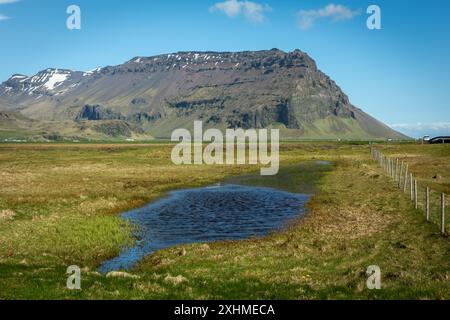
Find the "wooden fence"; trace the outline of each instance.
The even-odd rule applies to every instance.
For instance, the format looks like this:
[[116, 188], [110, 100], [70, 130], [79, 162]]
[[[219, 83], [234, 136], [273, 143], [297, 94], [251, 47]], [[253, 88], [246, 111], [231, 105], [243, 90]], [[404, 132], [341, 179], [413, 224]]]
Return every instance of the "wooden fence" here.
[[409, 170], [409, 164], [396, 158], [387, 157], [378, 150], [374, 148], [371, 149], [372, 156], [379, 164], [385, 172], [396, 184], [399, 189], [410, 196], [410, 198], [417, 210], [422, 210], [427, 221], [439, 225], [441, 235], [446, 236], [446, 219], [445, 215], [446, 205], [446, 195], [443, 193], [439, 193], [435, 192], [425, 185], [419, 185], [418, 181]]

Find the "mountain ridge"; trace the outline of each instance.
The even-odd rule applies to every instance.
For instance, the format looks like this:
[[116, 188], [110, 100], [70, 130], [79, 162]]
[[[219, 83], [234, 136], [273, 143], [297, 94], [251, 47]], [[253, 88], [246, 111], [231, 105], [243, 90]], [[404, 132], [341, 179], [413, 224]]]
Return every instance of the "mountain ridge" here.
[[[298, 49], [290, 52], [274, 49], [258, 51], [228, 52], [198, 51], [171, 53], [148, 57], [136, 57], [120, 65], [98, 68], [88, 72], [49, 68], [32, 76], [14, 75], [0, 85], [0, 111], [16, 112], [35, 121], [49, 124], [40, 128], [63, 137], [66, 133], [60, 127], [60, 123], [73, 122], [75, 126], [83, 122], [106, 122], [115, 122], [132, 129], [125, 137], [134, 136], [167, 138], [174, 129], [182, 127], [192, 130], [193, 120], [203, 120], [206, 126], [220, 129], [231, 128], [258, 128], [279, 127], [284, 138], [351, 139], [402, 139], [407, 138], [383, 124], [352, 105], [347, 97], [332, 79], [318, 69], [314, 60]], [[81, 128], [78, 137], [89, 138]], [[96, 140], [95, 133], [91, 132], [89, 137]], [[124, 137], [119, 129], [119, 134], [111, 137]], [[100, 138], [105, 138], [103, 130]]]

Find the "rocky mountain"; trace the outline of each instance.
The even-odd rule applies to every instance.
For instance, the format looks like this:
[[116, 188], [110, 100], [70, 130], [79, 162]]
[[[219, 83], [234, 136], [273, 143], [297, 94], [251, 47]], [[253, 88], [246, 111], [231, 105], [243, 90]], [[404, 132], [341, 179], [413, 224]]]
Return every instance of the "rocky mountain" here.
[[[203, 120], [206, 127], [224, 128], [280, 128], [283, 138], [337, 139], [405, 139], [402, 135], [379, 122], [352, 105], [348, 98], [330, 78], [318, 69], [314, 60], [299, 50], [287, 53], [276, 49], [267, 51], [247, 52], [182, 52], [151, 57], [137, 57], [121, 65], [101, 68], [87, 72], [78, 72], [67, 70], [47, 69], [33, 76], [14, 75], [0, 86], [0, 112], [18, 115], [29, 120], [29, 124], [16, 128], [13, 132], [27, 132], [29, 136], [54, 135], [58, 137], [74, 137], [91, 139], [169, 137], [175, 128], [192, 128], [194, 120]], [[0, 131], [6, 122], [0, 120]]]

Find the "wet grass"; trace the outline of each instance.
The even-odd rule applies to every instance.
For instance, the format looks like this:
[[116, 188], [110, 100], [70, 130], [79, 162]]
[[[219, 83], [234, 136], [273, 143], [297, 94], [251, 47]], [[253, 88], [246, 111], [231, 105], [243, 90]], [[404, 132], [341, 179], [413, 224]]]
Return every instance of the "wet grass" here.
[[[407, 196], [399, 192], [370, 157], [369, 146], [361, 143], [355, 144], [318, 142], [314, 143], [282, 143], [281, 162], [286, 167], [277, 178], [258, 179], [248, 178], [257, 169], [249, 166], [172, 166], [170, 159], [171, 145], [137, 145], [0, 145], [0, 210], [13, 210], [16, 214], [13, 219], [0, 220], [0, 299], [217, 299], [221, 298], [244, 299], [248, 298], [265, 299], [450, 299], [450, 240], [440, 236], [435, 225], [425, 223], [423, 215], [413, 208]], [[139, 278], [105, 277], [95, 272], [100, 262], [116, 255], [122, 247], [132, 244], [131, 227], [116, 216], [119, 212], [142, 205], [172, 189], [201, 186], [218, 182], [238, 175], [248, 176], [240, 179], [248, 183], [283, 188], [287, 190], [316, 193], [309, 205], [309, 215], [286, 230], [261, 239], [193, 245], [167, 249], [148, 257], [131, 273]], [[450, 151], [449, 146], [421, 146], [403, 144], [379, 146], [384, 152], [406, 157], [416, 175], [429, 179], [431, 175], [439, 175], [439, 179], [431, 179], [435, 188], [446, 190], [449, 179]], [[66, 289], [66, 268], [74, 263], [82, 268], [82, 290], [74, 292]], [[373, 291], [366, 289], [366, 268], [371, 265], [379, 265], [382, 271], [382, 290]], [[333, 163], [329, 168], [313, 163], [317, 160], [329, 160]]]
[[255, 186], [268, 187], [295, 193], [312, 194], [317, 192], [318, 182], [323, 176], [333, 168], [332, 162], [324, 161], [304, 161], [299, 164], [286, 166], [281, 168], [277, 175], [273, 176], [262, 176], [257, 173], [250, 175], [243, 175], [226, 179], [225, 183], [235, 183], [244, 185]]

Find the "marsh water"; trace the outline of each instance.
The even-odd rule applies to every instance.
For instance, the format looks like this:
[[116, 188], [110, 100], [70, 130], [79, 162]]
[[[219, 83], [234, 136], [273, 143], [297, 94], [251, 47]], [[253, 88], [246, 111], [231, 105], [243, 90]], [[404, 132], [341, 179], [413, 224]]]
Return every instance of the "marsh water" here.
[[[133, 247], [125, 249], [116, 257], [103, 263], [98, 270], [103, 273], [119, 270], [128, 270], [137, 264], [144, 257], [161, 249], [183, 244], [210, 242], [221, 240], [238, 240], [253, 237], [260, 237], [284, 227], [290, 221], [301, 216], [305, 213], [305, 206], [310, 197], [310, 193], [289, 192], [290, 180], [294, 177], [288, 173], [289, 179], [284, 179], [283, 183], [287, 188], [276, 188], [270, 187], [273, 183], [256, 183], [252, 179], [260, 180], [259, 177], [250, 176], [234, 179], [227, 183], [201, 188], [179, 190], [170, 192], [167, 196], [143, 207], [124, 213], [122, 217], [138, 227], [134, 237], [138, 239]], [[273, 180], [278, 187], [281, 182]], [[316, 163], [318, 167], [328, 165]]]
[[133, 210], [123, 215], [125, 219], [139, 226], [139, 230], [136, 235], [139, 239], [135, 246], [124, 251], [117, 257], [104, 263], [99, 270], [104, 273], [114, 270], [128, 269], [147, 255], [158, 250], [180, 244], [207, 242], [222, 240], [233, 240], [265, 235], [272, 230], [282, 227], [285, 222], [303, 213], [305, 204], [310, 196], [302, 194], [296, 194], [268, 188], [228, 184], [224, 185], [194, 189], [188, 189], [171, 192], [167, 197], [139, 209]]

